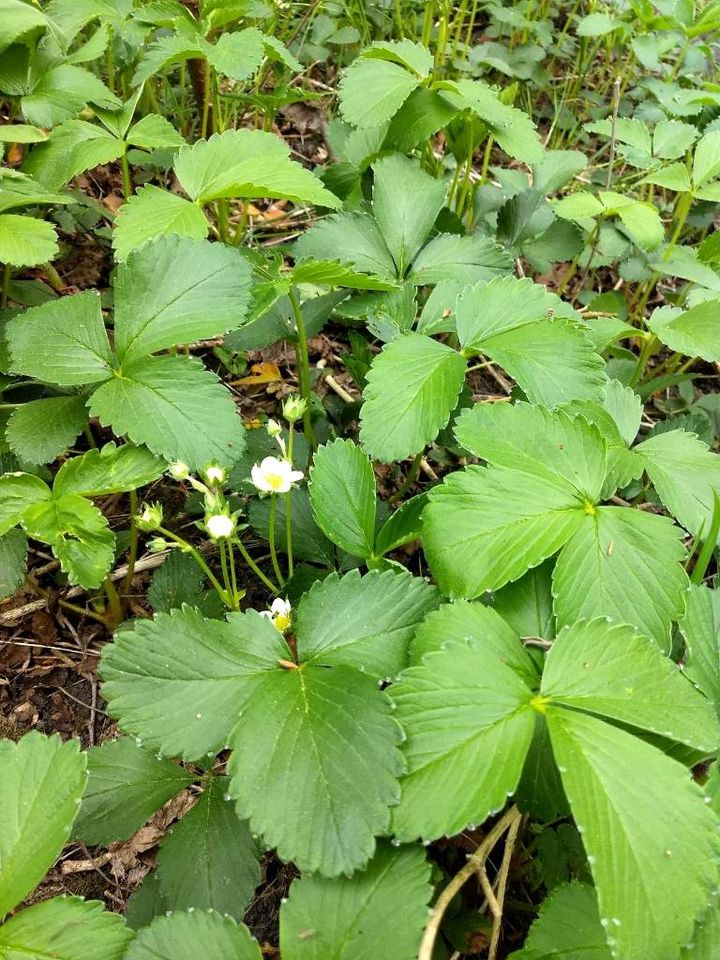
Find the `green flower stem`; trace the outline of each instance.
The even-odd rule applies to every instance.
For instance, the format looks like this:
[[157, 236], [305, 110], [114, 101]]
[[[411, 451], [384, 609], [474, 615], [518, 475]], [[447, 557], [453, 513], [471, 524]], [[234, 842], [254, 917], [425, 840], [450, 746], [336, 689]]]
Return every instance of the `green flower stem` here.
[[110, 577], [108, 577], [104, 580], [103, 585], [107, 598], [110, 615], [110, 621], [115, 625], [121, 623], [123, 619], [123, 613], [122, 606], [119, 595]]
[[405, 478], [399, 489], [390, 497], [388, 502], [395, 502], [400, 499], [412, 486], [415, 482], [419, 472], [424, 451], [420, 451], [415, 457]]
[[220, 596], [223, 602], [227, 604], [227, 597], [226, 592], [211, 570], [206, 562], [197, 549], [184, 539], [180, 537], [163, 527], [158, 527], [158, 532], [179, 545], [184, 551], [189, 553], [204, 572], [207, 578]]
[[274, 595], [279, 595], [279, 587], [271, 580], [267, 577], [251, 557], [243, 543], [239, 538], [234, 538], [232, 542], [236, 544], [246, 564], [271, 591]]
[[311, 416], [311, 379], [307, 339], [305, 327], [300, 304], [294, 289], [290, 288], [288, 295], [291, 305], [297, 333], [297, 343], [296, 352], [300, 393], [301, 397], [306, 401], [306, 407], [303, 416], [304, 433], [313, 451], [318, 447], [314, 434]]
[[233, 545], [232, 540], [228, 540], [227, 543], [230, 571], [230, 579], [233, 596], [236, 604], [235, 609], [239, 609], [240, 592], [238, 591], [237, 584], [236, 570]]
[[[285, 494], [286, 516], [286, 542], [288, 569], [288, 579], [292, 577], [294, 572], [292, 537], [292, 490]], [[294, 423], [289, 423], [287, 457], [291, 465], [293, 464]]]
[[228, 555], [229, 545], [225, 540], [219, 542], [219, 547], [221, 566], [225, 588], [225, 594], [229, 601], [227, 605], [233, 610], [238, 610], [238, 605], [236, 591], [233, 590], [228, 561]]
[[653, 335], [648, 335], [645, 340], [634, 371], [628, 385], [633, 388], [639, 382], [658, 343], [658, 339]]
[[127, 569], [127, 573], [123, 585], [123, 590], [125, 594], [129, 593], [133, 579], [138, 550], [138, 530], [136, 522], [138, 502], [137, 490], [131, 490], [129, 494], [130, 516], [130, 536]]
[[121, 166], [123, 186], [123, 194], [126, 201], [133, 195], [133, 188], [127, 156], [127, 152], [125, 147], [121, 156]]
[[12, 275], [12, 269], [9, 264], [5, 264], [3, 270], [3, 274], [2, 291], [0, 301], [0, 307], [4, 308], [7, 307], [9, 296], [9, 292]]
[[277, 555], [275, 538], [277, 495], [271, 493], [269, 519], [269, 542], [271, 558], [273, 567], [278, 583], [282, 586], [284, 581], [282, 575], [279, 565]]

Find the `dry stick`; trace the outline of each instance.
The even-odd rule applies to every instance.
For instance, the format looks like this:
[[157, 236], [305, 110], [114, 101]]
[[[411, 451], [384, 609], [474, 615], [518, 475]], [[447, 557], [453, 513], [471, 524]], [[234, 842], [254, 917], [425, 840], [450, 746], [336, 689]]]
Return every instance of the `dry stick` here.
[[[27, 603], [17, 608], [0, 613], [0, 625], [9, 625], [32, 613], [47, 608], [47, 597]], [[137, 561], [134, 568], [135, 573], [156, 568], [162, 564], [169, 553], [166, 551], [161, 553], [151, 554]], [[110, 574], [109, 578], [113, 581], [122, 580], [127, 574], [129, 565], [123, 564]], [[71, 599], [79, 596], [86, 592], [82, 587], [77, 586], [70, 589], [61, 599]]]
[[497, 892], [495, 900], [498, 912], [494, 915], [493, 927], [488, 955], [488, 960], [496, 960], [502, 928], [502, 916], [511, 861], [521, 822], [521, 817], [519, 814], [511, 823], [506, 838], [502, 861], [497, 880]]
[[503, 834], [510, 831], [514, 842], [522, 815], [516, 806], [512, 806], [491, 830], [460, 871], [456, 874], [442, 891], [432, 909], [431, 917], [425, 929], [417, 960], [431, 960], [435, 943], [443, 917], [453, 899], [470, 877], [477, 872], [479, 867], [483, 867], [489, 855]]

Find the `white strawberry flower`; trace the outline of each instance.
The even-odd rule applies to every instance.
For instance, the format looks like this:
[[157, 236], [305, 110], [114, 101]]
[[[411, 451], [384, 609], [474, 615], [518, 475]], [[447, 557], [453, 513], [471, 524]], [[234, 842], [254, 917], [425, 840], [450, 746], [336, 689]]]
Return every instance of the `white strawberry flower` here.
[[270, 456], [263, 459], [261, 463], [253, 466], [251, 472], [252, 483], [260, 492], [277, 494], [289, 492], [293, 484], [303, 479], [303, 472], [294, 470], [291, 463], [287, 460]]
[[270, 610], [266, 611], [262, 611], [260, 615], [271, 620], [273, 624], [279, 632], [284, 633], [292, 627], [292, 609], [290, 604], [287, 599], [283, 599], [278, 597], [272, 603]]

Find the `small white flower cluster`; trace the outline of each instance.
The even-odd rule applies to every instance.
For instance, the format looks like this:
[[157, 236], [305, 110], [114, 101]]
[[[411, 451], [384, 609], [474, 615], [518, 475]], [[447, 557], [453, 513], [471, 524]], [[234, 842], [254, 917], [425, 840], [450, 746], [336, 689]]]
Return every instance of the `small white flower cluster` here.
[[[278, 442], [282, 455], [280, 458], [272, 456], [265, 457], [260, 463], [253, 466], [251, 472], [251, 479], [253, 484], [259, 492], [271, 494], [284, 494], [289, 493], [294, 483], [301, 481], [304, 476], [302, 471], [294, 470], [292, 462], [288, 455], [285, 441], [282, 435], [282, 426], [276, 421], [270, 418], [266, 425], [267, 434]], [[289, 398], [286, 402], [284, 408], [285, 417], [292, 423], [297, 413], [301, 416], [304, 409], [304, 402], [296, 398]], [[287, 417], [287, 406], [291, 406], [291, 418]]]

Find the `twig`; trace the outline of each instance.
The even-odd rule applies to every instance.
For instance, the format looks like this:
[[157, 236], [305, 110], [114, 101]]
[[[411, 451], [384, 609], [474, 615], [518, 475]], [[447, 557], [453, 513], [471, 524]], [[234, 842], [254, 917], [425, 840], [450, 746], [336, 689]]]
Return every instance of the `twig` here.
[[514, 804], [494, 826], [462, 868], [450, 881], [440, 894], [432, 909], [430, 919], [425, 929], [417, 960], [432, 960], [435, 943], [445, 912], [456, 895], [471, 876], [478, 872], [478, 868], [484, 864], [492, 850], [503, 835], [510, 830], [513, 838], [517, 836], [517, 832], [522, 815]]

